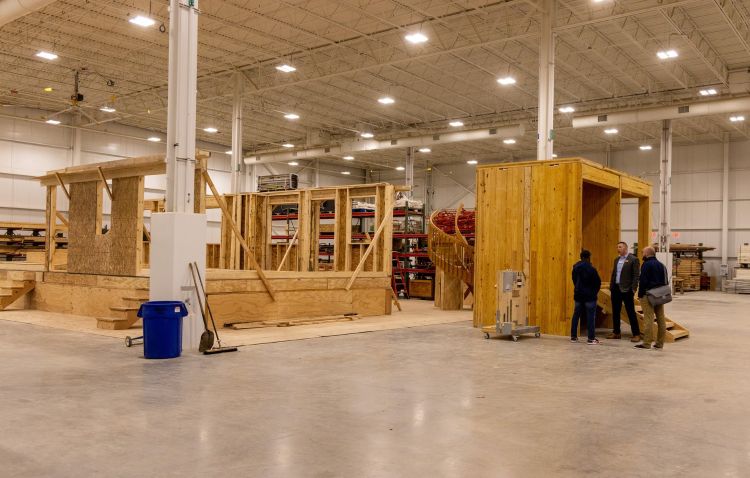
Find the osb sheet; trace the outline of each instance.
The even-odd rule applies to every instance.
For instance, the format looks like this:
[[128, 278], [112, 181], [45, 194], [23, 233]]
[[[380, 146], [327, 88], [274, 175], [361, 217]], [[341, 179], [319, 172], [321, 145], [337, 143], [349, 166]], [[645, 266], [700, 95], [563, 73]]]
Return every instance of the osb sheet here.
[[[243, 346], [297, 340], [416, 327], [466, 321], [468, 326], [472, 316], [470, 310], [458, 311], [443, 311], [436, 309], [431, 301], [411, 300], [401, 300], [403, 311], [399, 312], [394, 306], [392, 315], [367, 317], [355, 321], [335, 322], [287, 327], [275, 327], [242, 330], [224, 329], [218, 330], [224, 345]], [[104, 330], [96, 328], [96, 319], [88, 317], [31, 310], [7, 310], [0, 312], [0, 319], [77, 332], [106, 336], [122, 340], [127, 336], [138, 336], [142, 334], [140, 326], [125, 330]]]

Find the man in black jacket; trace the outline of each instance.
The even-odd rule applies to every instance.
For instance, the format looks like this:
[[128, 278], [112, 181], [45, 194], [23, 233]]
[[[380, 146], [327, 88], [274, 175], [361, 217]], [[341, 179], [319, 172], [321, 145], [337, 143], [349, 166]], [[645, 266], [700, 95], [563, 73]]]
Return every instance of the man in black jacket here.
[[623, 303], [627, 312], [632, 334], [631, 342], [641, 341], [639, 326], [634, 305], [634, 295], [639, 281], [640, 269], [640, 263], [635, 255], [628, 253], [628, 244], [620, 241], [617, 245], [618, 256], [614, 261], [610, 280], [611, 302], [613, 314], [613, 332], [607, 336], [607, 339], [621, 339], [621, 310]]
[[646, 247], [643, 252], [644, 256], [644, 260], [641, 271], [638, 288], [638, 295], [644, 316], [644, 326], [643, 343], [635, 346], [635, 348], [644, 349], [651, 349], [653, 338], [653, 323], [656, 318], [658, 326], [658, 332], [656, 340], [655, 348], [659, 349], [663, 348], [666, 332], [666, 321], [664, 311], [664, 305], [652, 305], [645, 294], [650, 290], [668, 284], [666, 267], [656, 259], [654, 247]]
[[577, 342], [578, 328], [579, 319], [583, 313], [586, 313], [588, 338], [587, 343], [590, 345], [596, 345], [600, 343], [595, 336], [595, 318], [597, 298], [601, 285], [601, 280], [597, 271], [591, 263], [591, 252], [583, 249], [580, 255], [581, 260], [574, 265], [572, 272], [572, 278], [574, 285], [574, 294], [575, 308], [572, 320], [571, 333], [571, 342]]

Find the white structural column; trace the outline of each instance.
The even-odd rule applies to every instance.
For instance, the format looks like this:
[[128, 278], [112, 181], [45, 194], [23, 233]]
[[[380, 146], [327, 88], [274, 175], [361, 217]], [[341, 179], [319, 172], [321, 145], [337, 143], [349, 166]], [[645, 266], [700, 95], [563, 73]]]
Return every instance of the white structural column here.
[[[415, 187], [414, 186], [414, 148], [410, 147], [406, 150], [405, 173], [405, 185], [411, 188]], [[413, 192], [411, 189], [405, 194], [410, 198], [413, 196]]]
[[555, 52], [555, 36], [553, 31], [557, 10], [556, 6], [557, 0], [542, 0], [541, 3], [543, 8], [541, 21], [540, 44], [539, 85], [538, 110], [538, 141], [537, 160], [552, 159], [554, 138], [555, 134], [553, 122], [554, 118]]
[[75, 128], [72, 133], [72, 165], [76, 166], [81, 164], [81, 149], [82, 133], [80, 128]]
[[234, 79], [233, 112], [232, 121], [232, 182], [232, 193], [246, 192], [246, 178], [244, 160], [242, 151], [243, 137], [243, 102], [242, 98], [244, 82], [241, 72], [235, 72]]
[[197, 351], [203, 325], [194, 285], [189, 266], [193, 262], [197, 263], [198, 269], [205, 279], [206, 214], [196, 214], [194, 192], [195, 162], [198, 7], [196, 0], [170, 0], [167, 150], [166, 213], [153, 214], [151, 219], [152, 235], [150, 278], [150, 300], [172, 300], [185, 302], [189, 312], [183, 323], [183, 351]]
[[722, 181], [722, 203], [721, 226], [721, 255], [720, 276], [724, 279], [728, 279], [728, 220], [729, 214], [728, 210], [729, 206], [729, 181], [730, 159], [730, 150], [729, 133], [723, 133], [723, 158]]
[[659, 214], [658, 243], [660, 252], [668, 252], [669, 248], [671, 231], [671, 188], [672, 166], [672, 127], [671, 120], [664, 120], [662, 124], [660, 152], [660, 177]]

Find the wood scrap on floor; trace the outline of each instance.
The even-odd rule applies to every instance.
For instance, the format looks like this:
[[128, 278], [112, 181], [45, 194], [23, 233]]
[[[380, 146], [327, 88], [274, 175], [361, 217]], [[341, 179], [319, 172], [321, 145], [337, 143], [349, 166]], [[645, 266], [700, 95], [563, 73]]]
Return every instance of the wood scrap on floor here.
[[358, 320], [362, 317], [356, 314], [344, 314], [342, 315], [336, 315], [317, 317], [306, 317], [293, 319], [273, 320], [253, 322], [239, 323], [232, 324], [230, 327], [235, 330], [253, 329], [257, 328], [276, 327], [286, 327], [317, 324], [332, 322], [344, 322]]

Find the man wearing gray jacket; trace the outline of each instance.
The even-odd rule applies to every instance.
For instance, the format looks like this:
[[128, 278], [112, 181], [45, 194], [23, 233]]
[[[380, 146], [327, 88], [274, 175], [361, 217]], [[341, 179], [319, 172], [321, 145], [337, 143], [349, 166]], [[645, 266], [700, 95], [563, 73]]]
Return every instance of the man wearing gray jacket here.
[[632, 331], [631, 342], [637, 342], [641, 340], [641, 334], [634, 304], [634, 295], [639, 283], [640, 265], [638, 258], [632, 254], [628, 253], [628, 244], [620, 241], [617, 245], [618, 256], [614, 261], [610, 282], [611, 300], [613, 315], [613, 332], [606, 337], [610, 339], [621, 339], [621, 325], [620, 317], [622, 305], [624, 304]]

